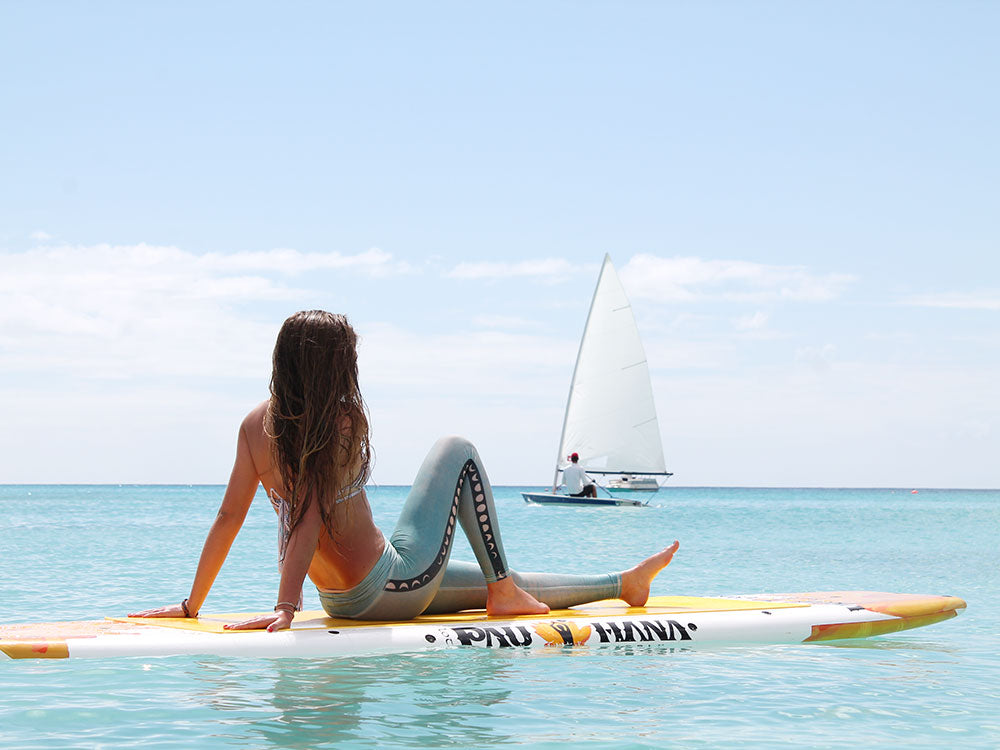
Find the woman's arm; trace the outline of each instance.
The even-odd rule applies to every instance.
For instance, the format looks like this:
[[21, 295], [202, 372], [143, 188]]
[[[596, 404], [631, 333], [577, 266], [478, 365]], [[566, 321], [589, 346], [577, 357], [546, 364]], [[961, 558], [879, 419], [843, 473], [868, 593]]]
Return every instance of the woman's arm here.
[[291, 532], [286, 550], [278, 592], [278, 603], [273, 614], [268, 613], [238, 623], [224, 625], [225, 629], [265, 629], [272, 631], [288, 628], [291, 624], [307, 573], [317, 549], [322, 523], [318, 502], [313, 501], [308, 506], [303, 516]]
[[221, 505], [204, 544], [192, 587], [186, 602], [187, 614], [184, 610], [184, 604], [177, 604], [130, 614], [129, 617], [178, 617], [195, 616], [203, 604], [237, 534], [242, 526], [257, 489], [259, 477], [252, 459], [244, 426], [241, 425], [238, 438], [237, 453], [230, 479]]

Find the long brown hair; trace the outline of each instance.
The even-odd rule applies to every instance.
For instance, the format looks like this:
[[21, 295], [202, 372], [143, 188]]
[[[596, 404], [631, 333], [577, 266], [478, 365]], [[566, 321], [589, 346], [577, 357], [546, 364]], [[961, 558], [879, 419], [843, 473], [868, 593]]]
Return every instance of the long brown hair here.
[[323, 524], [331, 536], [336, 532], [335, 512], [337, 497], [354, 485], [363, 485], [370, 475], [372, 457], [366, 408], [359, 389], [356, 345], [357, 336], [345, 317], [318, 310], [297, 312], [285, 321], [278, 335], [274, 350], [269, 407], [264, 429], [272, 440], [274, 461], [289, 497], [291, 524], [293, 529], [313, 501], [318, 503]]

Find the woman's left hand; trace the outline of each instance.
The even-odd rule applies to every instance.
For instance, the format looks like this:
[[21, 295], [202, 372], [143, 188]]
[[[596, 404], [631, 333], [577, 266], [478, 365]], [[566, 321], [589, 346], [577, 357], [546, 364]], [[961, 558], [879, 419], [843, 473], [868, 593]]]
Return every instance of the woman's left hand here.
[[229, 630], [248, 630], [265, 629], [269, 632], [286, 629], [290, 627], [294, 614], [284, 610], [280, 610], [270, 614], [262, 614], [247, 620], [236, 623], [223, 625], [223, 628]]
[[[183, 605], [179, 604], [175, 604], [134, 613], [129, 613], [127, 616], [131, 618], [152, 618], [156, 617], [179, 618], [186, 618], [189, 616], [184, 613]], [[196, 617], [197, 613], [193, 613], [192, 616]]]

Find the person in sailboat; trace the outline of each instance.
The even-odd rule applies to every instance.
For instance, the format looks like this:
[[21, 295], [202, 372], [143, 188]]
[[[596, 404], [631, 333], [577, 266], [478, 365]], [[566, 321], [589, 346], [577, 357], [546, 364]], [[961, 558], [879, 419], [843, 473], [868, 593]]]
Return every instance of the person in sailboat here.
[[[517, 573], [511, 570], [502, 545], [490, 484], [475, 446], [461, 437], [439, 439], [419, 470], [392, 536], [386, 537], [374, 523], [365, 488], [372, 461], [367, 411], [358, 386], [356, 334], [344, 316], [316, 310], [297, 313], [284, 322], [275, 344], [269, 399], [251, 410], [240, 426], [234, 467], [217, 516], [206, 538], [188, 598], [179, 603], [134, 614], [143, 617], [197, 617], [261, 484], [279, 516], [280, 579], [275, 610], [225, 628], [278, 630], [288, 628], [300, 605], [302, 586], [307, 575], [317, 587], [321, 604], [330, 616], [374, 620], [405, 620], [424, 613], [442, 613], [484, 607], [490, 615], [542, 614], [550, 610], [607, 598], [619, 598], [636, 607], [646, 603], [653, 578], [671, 561], [677, 542], [623, 572], [589, 576]], [[450, 560], [457, 525], [464, 531], [479, 564], [461, 563]]]
[[597, 497], [597, 488], [596, 483], [584, 470], [579, 464], [579, 454], [574, 452], [567, 458], [572, 462], [563, 471], [564, 484], [568, 495], [575, 497]]

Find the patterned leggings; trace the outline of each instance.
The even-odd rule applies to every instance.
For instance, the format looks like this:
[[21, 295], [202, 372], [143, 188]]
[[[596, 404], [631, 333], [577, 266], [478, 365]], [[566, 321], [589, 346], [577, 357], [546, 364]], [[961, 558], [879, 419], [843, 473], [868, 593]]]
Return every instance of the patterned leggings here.
[[[554, 609], [607, 598], [615, 598], [620, 594], [621, 580], [618, 574], [589, 576], [530, 573], [519, 574], [509, 571], [500, 537], [491, 488], [474, 445], [462, 438], [450, 437], [439, 440], [423, 462], [393, 532], [380, 559], [362, 582], [346, 592], [319, 592], [321, 603], [329, 616], [374, 620], [407, 620], [423, 613], [445, 613], [486, 606], [486, 584], [511, 576], [517, 584]], [[458, 523], [468, 539], [479, 565], [449, 561]]]

